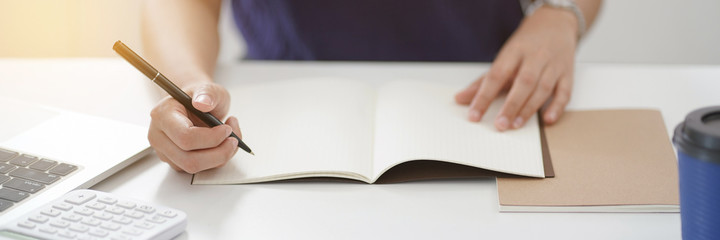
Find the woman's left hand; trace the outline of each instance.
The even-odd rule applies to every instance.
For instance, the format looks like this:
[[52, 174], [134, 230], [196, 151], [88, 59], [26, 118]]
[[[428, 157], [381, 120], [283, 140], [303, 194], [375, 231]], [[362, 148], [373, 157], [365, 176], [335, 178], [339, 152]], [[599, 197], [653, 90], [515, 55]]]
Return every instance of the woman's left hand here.
[[548, 100], [552, 99], [542, 115], [546, 123], [553, 124], [562, 115], [571, 95], [573, 81], [575, 52], [578, 40], [578, 22], [575, 15], [569, 10], [547, 7], [542, 7], [524, 19], [519, 27], [502, 48], [489, 71], [455, 96], [457, 104], [470, 105], [469, 116], [470, 121], [480, 121], [490, 105], [503, 89], [509, 89], [507, 98], [494, 122], [495, 127], [501, 131], [522, 127], [528, 119], [540, 109]]

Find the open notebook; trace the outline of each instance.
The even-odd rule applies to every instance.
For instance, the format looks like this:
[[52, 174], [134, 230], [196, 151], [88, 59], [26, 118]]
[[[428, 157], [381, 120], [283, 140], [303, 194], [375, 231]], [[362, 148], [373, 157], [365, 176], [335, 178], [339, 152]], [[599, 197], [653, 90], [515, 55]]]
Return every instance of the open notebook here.
[[240, 86], [229, 90], [232, 96], [231, 114], [238, 117], [242, 130], [243, 140], [255, 151], [256, 157], [239, 151], [228, 164], [222, 167], [198, 173], [193, 177], [193, 184], [231, 184], [260, 182], [309, 177], [339, 177], [373, 183], [384, 173], [394, 166], [414, 160], [434, 160], [458, 164], [511, 174], [541, 178], [545, 176], [537, 117], [530, 118], [522, 129], [501, 133], [496, 130], [489, 119], [497, 115], [503, 100], [496, 101], [486, 114], [486, 119], [478, 124], [467, 121], [467, 107], [458, 105], [454, 102], [454, 95], [462, 86], [422, 81], [402, 80], [389, 82], [377, 87], [362, 81], [331, 78], [299, 79]]

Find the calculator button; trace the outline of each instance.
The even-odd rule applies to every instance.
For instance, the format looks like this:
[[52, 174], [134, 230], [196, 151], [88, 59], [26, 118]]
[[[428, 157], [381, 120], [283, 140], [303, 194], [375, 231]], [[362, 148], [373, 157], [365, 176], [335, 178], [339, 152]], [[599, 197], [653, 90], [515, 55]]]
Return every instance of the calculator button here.
[[81, 208], [83, 209], [78, 209], [74, 211], [75, 213], [85, 216], [89, 216], [95, 213], [94, 212], [94, 211], [90, 209], [86, 208]]
[[113, 206], [114, 207], [110, 207], [105, 210], [106, 212], [111, 213], [117, 215], [123, 214], [126, 211], [122, 208]]
[[128, 201], [122, 201], [118, 203], [117, 202], [117, 207], [118, 206], [129, 209], [135, 208], [136, 204], [132, 202]]
[[94, 217], [101, 220], [108, 220], [112, 219], [113, 215], [112, 215], [108, 213], [102, 212], [98, 212], [93, 215], [93, 217]]
[[82, 225], [78, 224], [74, 224], [69, 227], [69, 230], [82, 233], [87, 232], [89, 229], [89, 227]]
[[105, 196], [106, 197], [102, 197], [98, 199], [98, 201], [103, 203], [110, 204], [114, 204], [118, 201], [114, 198]]
[[54, 204], [53, 207], [54, 208], [64, 211], [67, 211], [72, 210], [73, 206], [69, 204], [65, 203], [56, 203], [58, 204]]
[[169, 218], [173, 218], [178, 215], [177, 214], [177, 213], [171, 210], [165, 210], [158, 212], [159, 215]]
[[66, 221], [60, 220], [55, 220], [50, 222], [50, 225], [59, 228], [64, 228], [68, 227], [70, 223]]
[[109, 222], [104, 222], [100, 224], [100, 226], [101, 228], [113, 231], [117, 231], [121, 226], [117, 224]]
[[66, 220], [72, 222], [77, 222], [83, 219], [79, 216], [74, 214], [70, 214], [62, 217], [63, 220]]
[[113, 223], [114, 222], [126, 225], [132, 223], [132, 219], [122, 216], [117, 216], [112, 219]]
[[156, 215], [151, 217], [145, 220], [147, 220], [147, 221], [160, 224], [161, 223], [163, 223], [167, 220], [163, 217], [159, 216]]
[[88, 233], [93, 236], [100, 237], [106, 237], [109, 233], [107, 231], [100, 229], [93, 229], [88, 232]]
[[112, 240], [131, 240], [132, 238], [127, 236], [121, 235], [115, 235], [110, 238]]
[[64, 231], [62, 231], [57, 235], [64, 238], [71, 239], [75, 238], [77, 235], [77, 234], [66, 230]]
[[42, 215], [35, 215], [30, 217], [29, 216], [28, 220], [38, 223], [44, 223], [48, 221], [50, 219], [46, 216]]
[[64, 201], [73, 204], [78, 205], [83, 204], [90, 200], [94, 199], [97, 195], [93, 193], [84, 192], [80, 192], [78, 193], [73, 195], [65, 199]]
[[131, 212], [129, 211], [124, 215], [135, 219], [139, 219], [144, 217], [146, 215], [141, 212], [137, 211], [133, 211]]
[[97, 226], [101, 224], [101, 221], [97, 219], [93, 218], [85, 218], [80, 222], [86, 225], [93, 226]]
[[140, 230], [133, 228], [127, 228], [123, 230], [122, 233], [130, 235], [137, 236], [141, 235], [143, 232]]
[[134, 226], [139, 228], [148, 230], [153, 228], [155, 225], [155, 224], [147, 222], [140, 222], [142, 223], [138, 223], [134, 225]]
[[28, 221], [22, 221], [17, 224], [18, 226], [23, 228], [32, 229], [36, 227], [36, 224], [32, 222]]
[[38, 229], [41, 230], [39, 231], [50, 234], [55, 234], [58, 230], [55, 228], [44, 226]]
[[20, 191], [8, 188], [0, 188], [0, 198], [11, 201], [16, 202], [18, 202], [30, 196], [30, 193]]
[[149, 214], [154, 212], [155, 210], [156, 209], [151, 206], [143, 205], [142, 205], [138, 207], [137, 210], [142, 212], [147, 213]]
[[56, 217], [62, 213], [59, 210], [51, 208], [49, 208], [42, 211], [41, 212], [42, 214], [53, 217]]
[[[45, 186], [44, 184], [20, 178], [14, 178], [4, 184], [3, 185], [3, 186], [31, 193], [35, 193], [44, 188]], [[0, 176], [4, 176], [5, 175], [0, 175]]]
[[95, 238], [89, 236], [83, 235], [78, 236], [76, 239], [79, 240], [95, 240]]
[[23, 167], [25, 167], [33, 163], [38, 160], [38, 158], [33, 156], [27, 155], [22, 155], [18, 157], [11, 160], [10, 161], [11, 164]]
[[106, 206], [107, 205], [97, 202], [93, 203], [92, 203], [86, 206], [89, 208], [97, 210], [101, 210], [105, 208]]
[[49, 174], [39, 171], [31, 169], [22, 168], [18, 168], [9, 173], [9, 174], [14, 177], [18, 177], [39, 182], [46, 184], [48, 184], [52, 183], [56, 181], [60, 178], [60, 176], [53, 174]]

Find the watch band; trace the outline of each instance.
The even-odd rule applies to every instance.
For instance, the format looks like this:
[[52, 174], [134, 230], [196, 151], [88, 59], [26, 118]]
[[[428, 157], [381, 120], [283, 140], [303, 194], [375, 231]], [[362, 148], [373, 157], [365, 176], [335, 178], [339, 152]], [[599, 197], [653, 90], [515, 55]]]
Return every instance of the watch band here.
[[521, 4], [523, 5], [524, 12], [526, 16], [530, 15], [539, 8], [544, 5], [555, 8], [566, 9], [572, 12], [576, 16], [578, 23], [578, 39], [580, 39], [584, 34], [586, 30], [586, 25], [584, 16], [581, 10], [573, 0], [535, 0], [531, 3], [527, 0], [523, 1], [521, 0]]

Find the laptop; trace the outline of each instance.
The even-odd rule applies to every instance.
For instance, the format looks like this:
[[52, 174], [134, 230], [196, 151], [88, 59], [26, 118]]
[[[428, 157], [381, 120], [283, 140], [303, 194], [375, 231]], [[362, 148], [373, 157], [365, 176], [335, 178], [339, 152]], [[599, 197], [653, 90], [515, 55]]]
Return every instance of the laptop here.
[[9, 98], [0, 98], [0, 225], [59, 197], [72, 190], [90, 187], [148, 154], [151, 149], [146, 137], [147, 129], [136, 125], [44, 106], [36, 105]]

